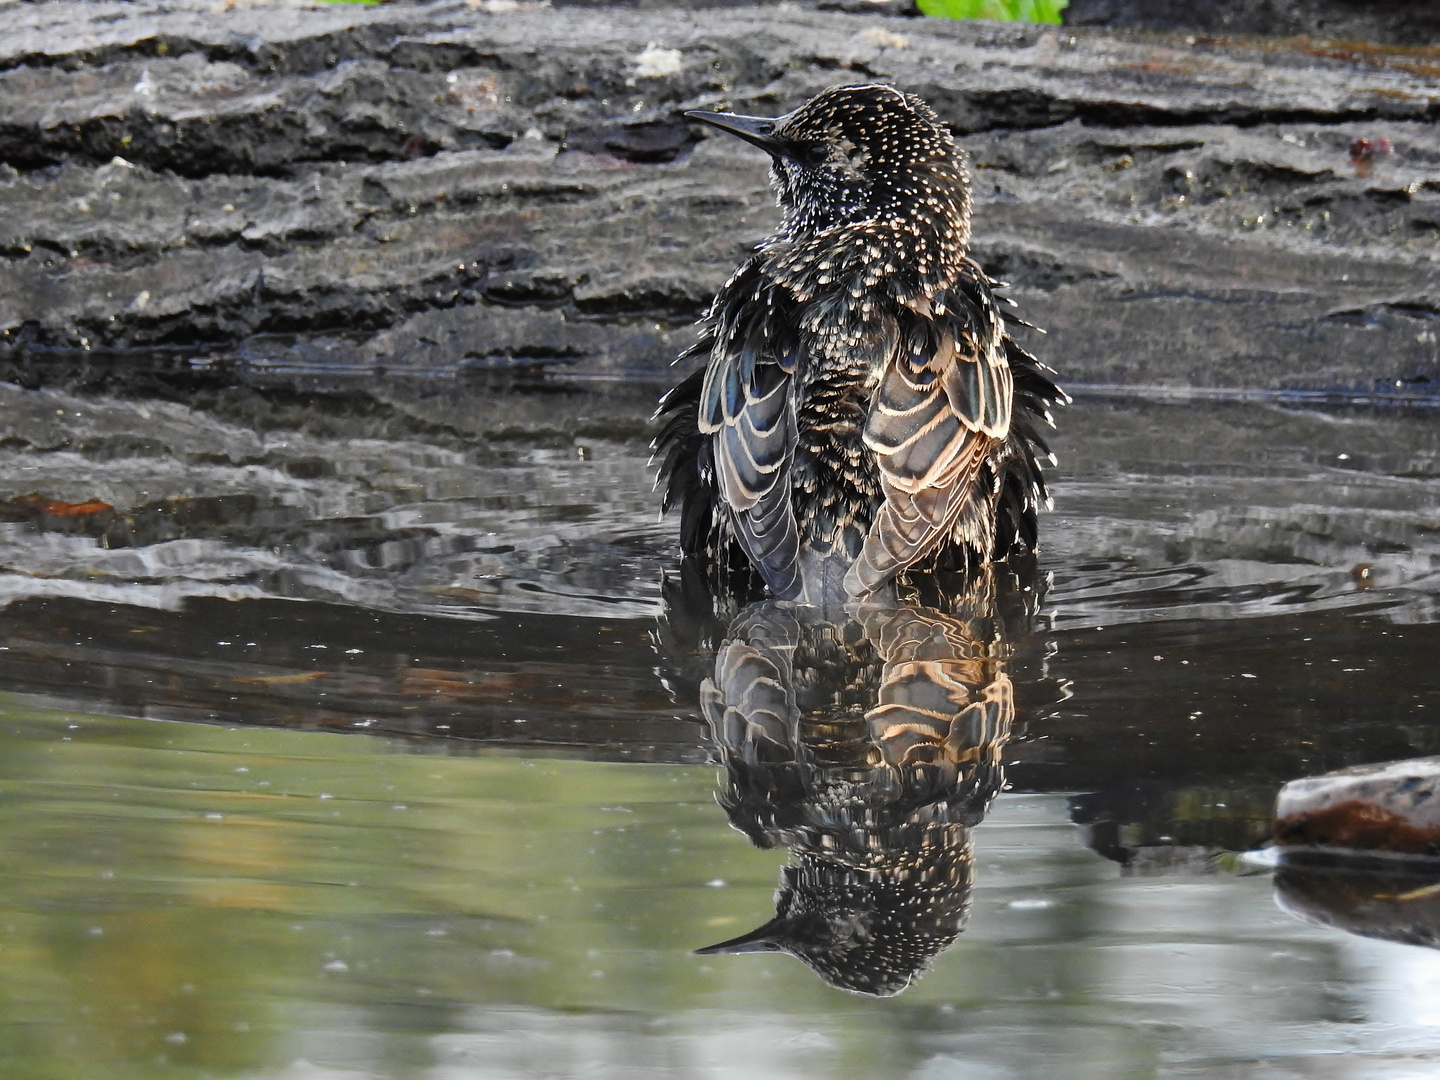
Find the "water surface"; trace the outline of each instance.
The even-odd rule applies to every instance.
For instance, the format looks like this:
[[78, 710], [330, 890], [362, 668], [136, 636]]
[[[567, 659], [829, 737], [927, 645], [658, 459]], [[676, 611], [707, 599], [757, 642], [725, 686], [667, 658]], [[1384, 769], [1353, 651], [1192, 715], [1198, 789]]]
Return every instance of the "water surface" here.
[[731, 625], [677, 605], [673, 523], [657, 522], [645, 458], [650, 388], [505, 388], [479, 383], [318, 395], [231, 389], [190, 397], [0, 386], [6, 420], [0, 451], [0, 732], [0, 1059], [5, 1077], [391, 1077], [712, 1076], [1116, 1077], [1431, 1076], [1440, 1060], [1435, 953], [1305, 923], [1274, 904], [1271, 879], [1224, 856], [1262, 842], [1280, 782], [1347, 764], [1436, 752], [1440, 689], [1440, 428], [1430, 414], [1296, 411], [1257, 405], [1145, 405], [1083, 400], [1064, 412], [1040, 572], [1000, 636], [1015, 712], [997, 754], [1003, 788], [969, 831], [972, 883], [963, 933], [905, 993], [884, 1000], [835, 990], [789, 955], [696, 956], [693, 951], [769, 920], [787, 851], [756, 849], [715, 803], [725, 784], [699, 694]]

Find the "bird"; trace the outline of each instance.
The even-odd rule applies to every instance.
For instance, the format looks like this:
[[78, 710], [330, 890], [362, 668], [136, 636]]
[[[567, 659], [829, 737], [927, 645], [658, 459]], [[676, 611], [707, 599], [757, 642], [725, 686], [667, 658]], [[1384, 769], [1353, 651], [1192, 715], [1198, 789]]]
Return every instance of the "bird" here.
[[910, 571], [931, 568], [965, 570], [1036, 549], [1038, 506], [1050, 505], [1039, 459], [1054, 460], [1040, 430], [1053, 424], [1050, 408], [1069, 399], [1051, 378], [1055, 373], [1015, 342], [1010, 330], [1025, 323], [969, 253], [972, 204], [967, 157], [932, 109], [920, 98], [888, 85], [831, 86], [788, 114], [772, 118], [693, 110], [684, 114], [768, 152], [782, 224], [730, 276], [705, 312], [695, 344], [676, 360], [705, 363], [662, 397], [655, 416], [662, 426], [653, 446], [664, 513], [679, 509], [682, 554], [701, 561], [716, 583], [754, 572], [774, 599], [828, 604], [873, 594]]
[[783, 951], [798, 958], [835, 988], [881, 997], [903, 992], [954, 942], [968, 922], [973, 881], [973, 833], [1004, 782], [1002, 756], [1015, 716], [1013, 686], [1004, 669], [1011, 652], [996, 603], [997, 584], [991, 567], [978, 570], [946, 610], [870, 597], [838, 614], [772, 600], [750, 604], [732, 621], [715, 653], [713, 674], [700, 685], [700, 706], [725, 775], [717, 799], [733, 825], [761, 849], [789, 848], [771, 920], [743, 935], [697, 950], [702, 955]]

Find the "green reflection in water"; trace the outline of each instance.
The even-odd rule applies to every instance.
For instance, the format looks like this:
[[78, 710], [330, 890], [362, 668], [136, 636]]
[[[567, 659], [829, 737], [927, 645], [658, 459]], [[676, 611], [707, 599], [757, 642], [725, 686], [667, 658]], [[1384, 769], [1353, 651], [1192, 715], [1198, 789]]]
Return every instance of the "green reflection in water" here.
[[714, 769], [452, 755], [365, 737], [126, 720], [39, 709], [0, 695], [0, 1076], [7, 1080], [318, 1080], [657, 1076], [1093, 1078], [1251, 1076], [1242, 1064], [1260, 1059], [1301, 1067], [1319, 1055], [1349, 1064], [1332, 1075], [1362, 1077], [1396, 1045], [1440, 1061], [1440, 1031], [1419, 1008], [1440, 969], [1436, 953], [1356, 939], [1301, 923], [1275, 909], [1267, 879], [1203, 875], [1130, 880], [1081, 845], [1060, 797], [1002, 796], [977, 831], [976, 901], [969, 929], [929, 975], [898, 999], [874, 1000], [832, 991], [789, 956], [695, 957], [690, 950], [765, 922], [783, 853], [753, 850], [714, 803]]
[[556, 1010], [665, 1009], [713, 990], [720, 974], [689, 950], [767, 914], [779, 855], [754, 851], [727, 827], [713, 800], [714, 770], [396, 752], [395, 745], [365, 738], [135, 721], [38, 710], [0, 698], [0, 735], [8, 744], [0, 769], [0, 1046], [6, 1078], [132, 1076], [238, 1074], [293, 1060], [292, 1032], [313, 1003], [363, 1006], [373, 1029], [416, 1033], [454, 1030], [454, 1010], [488, 1004]]

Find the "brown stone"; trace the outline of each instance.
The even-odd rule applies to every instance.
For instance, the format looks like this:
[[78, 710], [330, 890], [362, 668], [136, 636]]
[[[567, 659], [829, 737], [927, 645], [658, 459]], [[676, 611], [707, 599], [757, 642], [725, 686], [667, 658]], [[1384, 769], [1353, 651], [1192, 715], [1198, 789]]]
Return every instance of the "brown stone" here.
[[1290, 782], [1282, 788], [1276, 806], [1275, 841], [1283, 847], [1313, 847], [1408, 855], [1440, 855], [1440, 758], [1431, 757], [1360, 767]]

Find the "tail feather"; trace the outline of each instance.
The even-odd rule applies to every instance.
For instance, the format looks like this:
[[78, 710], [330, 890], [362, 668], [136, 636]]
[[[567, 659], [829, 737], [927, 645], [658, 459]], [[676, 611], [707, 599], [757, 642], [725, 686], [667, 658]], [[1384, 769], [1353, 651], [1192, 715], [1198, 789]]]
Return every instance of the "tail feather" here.
[[654, 458], [660, 462], [656, 485], [662, 489], [662, 513], [679, 507], [681, 511], [681, 548], [686, 555], [701, 555], [709, 542], [714, 513], [714, 487], [710, 459], [709, 439], [698, 430], [698, 414], [704, 371], [697, 371], [683, 380], [662, 398], [656, 414], [665, 423], [653, 444]]
[[999, 560], [1014, 554], [1035, 551], [1038, 541], [1038, 508], [1048, 502], [1048, 491], [1039, 460], [1051, 458], [1049, 446], [1041, 432], [1041, 425], [1052, 425], [1050, 409], [1068, 400], [1036, 358], [1007, 336], [1004, 343], [1008, 362], [1014, 378], [1015, 408], [999, 476], [999, 493], [995, 518], [995, 541], [992, 558]]

